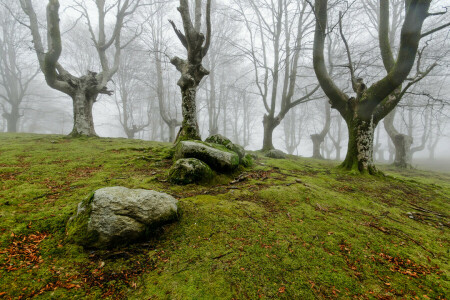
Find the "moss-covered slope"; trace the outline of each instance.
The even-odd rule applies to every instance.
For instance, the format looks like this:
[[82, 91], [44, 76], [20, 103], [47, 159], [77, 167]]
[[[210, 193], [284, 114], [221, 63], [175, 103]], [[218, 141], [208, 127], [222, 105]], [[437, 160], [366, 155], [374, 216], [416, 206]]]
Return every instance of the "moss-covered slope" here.
[[[398, 174], [393, 170], [385, 170], [387, 177], [369, 177], [353, 176], [335, 169], [335, 163], [290, 157], [285, 160], [275, 160], [259, 157], [252, 168], [240, 170], [229, 176], [221, 175], [208, 185], [173, 186], [167, 182], [167, 173], [172, 163], [169, 144], [133, 140], [88, 138], [70, 139], [61, 136], [0, 134], [0, 297], [10, 298], [71, 299], [79, 298], [178, 299], [302, 299], [345, 298], [375, 299], [414, 298], [444, 298], [449, 288], [449, 247], [450, 175], [416, 170]], [[97, 188], [117, 185], [161, 191], [179, 198], [180, 222], [166, 226], [150, 240], [133, 246], [105, 251], [85, 251], [65, 240], [65, 224], [79, 202]]]

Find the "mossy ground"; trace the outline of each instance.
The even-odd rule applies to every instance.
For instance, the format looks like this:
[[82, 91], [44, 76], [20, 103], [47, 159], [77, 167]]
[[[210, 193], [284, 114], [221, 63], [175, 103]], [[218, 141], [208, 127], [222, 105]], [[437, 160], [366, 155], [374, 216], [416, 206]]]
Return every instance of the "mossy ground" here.
[[[252, 168], [238, 171], [231, 176], [221, 175], [208, 185], [175, 186], [167, 183], [167, 171], [172, 164], [170, 144], [121, 139], [81, 138], [74, 139], [50, 135], [0, 134], [0, 298], [74, 299], [78, 298], [179, 299], [317, 299], [333, 298], [390, 299], [400, 298], [445, 299], [449, 289], [449, 248], [450, 174], [412, 170], [399, 173], [395, 169], [385, 168], [386, 177], [358, 176], [337, 170], [335, 163], [294, 157], [278, 160], [259, 157]], [[115, 185], [156, 190], [168, 193], [179, 199], [180, 221], [164, 227], [145, 243], [104, 251], [88, 251], [65, 241], [65, 224], [80, 202], [96, 189]]]

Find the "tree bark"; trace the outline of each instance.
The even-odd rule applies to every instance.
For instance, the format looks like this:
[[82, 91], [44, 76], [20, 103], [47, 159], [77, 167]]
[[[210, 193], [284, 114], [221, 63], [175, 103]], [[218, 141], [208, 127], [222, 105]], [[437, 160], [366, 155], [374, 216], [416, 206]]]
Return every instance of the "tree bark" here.
[[373, 121], [373, 118], [367, 122], [357, 117], [349, 120], [346, 120], [348, 128], [349, 137], [347, 154], [345, 159], [341, 166], [343, 169], [355, 171], [360, 173], [374, 175], [378, 172], [373, 161], [373, 150], [374, 130], [376, 126]]
[[19, 106], [17, 105], [11, 105], [11, 111], [10, 113], [6, 113], [6, 111], [3, 115], [5, 118], [7, 122], [7, 132], [12, 133], [13, 133], [17, 132], [18, 124], [19, 118], [20, 120]]
[[268, 151], [276, 148], [273, 145], [273, 131], [280, 123], [281, 122], [274, 118], [267, 115], [264, 115], [263, 122], [264, 131], [263, 146], [262, 151]]
[[397, 131], [394, 125], [394, 122], [396, 110], [394, 109], [383, 119], [385, 129], [389, 136], [393, 144], [395, 149], [395, 153], [393, 165], [399, 168], [410, 168], [412, 161], [411, 146], [413, 142], [412, 137], [401, 133]]
[[74, 124], [72, 132], [69, 134], [73, 137], [82, 136], [97, 136], [94, 127], [93, 117], [92, 113], [93, 105], [96, 100], [97, 94], [89, 95], [86, 90], [82, 89], [76, 92], [72, 97], [73, 101]]
[[324, 140], [324, 136], [320, 134], [313, 134], [310, 136], [313, 144], [313, 154], [312, 158], [319, 159], [323, 159], [323, 157], [321, 154], [320, 147], [321, 149], [321, 144], [322, 144]]
[[413, 142], [413, 138], [407, 135], [402, 134], [398, 134], [394, 137], [393, 141], [395, 148], [395, 153], [394, 166], [401, 168], [410, 168], [412, 165], [412, 159], [411, 146]]

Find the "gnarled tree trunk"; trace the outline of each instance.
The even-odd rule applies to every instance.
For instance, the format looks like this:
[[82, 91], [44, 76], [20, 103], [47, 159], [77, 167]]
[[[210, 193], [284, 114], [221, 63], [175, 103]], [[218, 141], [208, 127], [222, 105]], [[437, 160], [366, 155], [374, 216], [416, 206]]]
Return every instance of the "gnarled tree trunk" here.
[[181, 74], [178, 84], [181, 90], [182, 96], [182, 111], [183, 119], [180, 131], [178, 135], [177, 141], [184, 140], [201, 140], [197, 119], [196, 102], [196, 97], [197, 89], [203, 77], [210, 73], [202, 65], [202, 59], [207, 53], [210, 45], [211, 35], [211, 23], [210, 18], [211, 4], [211, 0], [207, 0], [206, 13], [206, 17], [207, 33], [206, 37], [200, 32], [202, 11], [201, 6], [201, 1], [196, 1], [195, 10], [195, 20], [193, 25], [190, 15], [188, 1], [186, 0], [180, 0], [180, 5], [178, 9], [182, 18], [184, 30], [184, 35], [171, 20], [170, 22], [182, 44], [186, 48], [188, 56], [186, 60], [176, 57], [172, 58], [171, 62]]
[[345, 121], [347, 122], [349, 138], [348, 145], [347, 155], [341, 166], [345, 169], [357, 171], [361, 173], [367, 173], [373, 175], [378, 173], [373, 161], [373, 150], [374, 130], [376, 126], [374, 123], [373, 118], [368, 121], [366, 121], [356, 117]]
[[95, 103], [97, 95], [91, 95], [85, 90], [81, 89], [76, 91], [75, 95], [72, 96], [73, 102], [73, 112], [74, 122], [73, 129], [70, 135], [74, 137], [81, 136], [97, 136], [94, 127], [93, 117], [92, 112], [94, 102]]

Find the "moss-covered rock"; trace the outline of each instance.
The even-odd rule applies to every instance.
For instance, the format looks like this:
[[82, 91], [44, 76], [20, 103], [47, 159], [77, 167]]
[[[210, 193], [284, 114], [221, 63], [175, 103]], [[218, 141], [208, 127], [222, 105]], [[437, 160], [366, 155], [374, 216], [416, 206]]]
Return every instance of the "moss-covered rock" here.
[[131, 189], [117, 186], [100, 189], [94, 192], [90, 197], [79, 204], [76, 214], [70, 219], [67, 225], [67, 240], [88, 248], [93, 248], [104, 249], [137, 241], [145, 237], [156, 227], [162, 224], [175, 220], [177, 217], [177, 200], [170, 195], [150, 190], [138, 189]]
[[286, 158], [286, 154], [280, 150], [274, 149], [265, 153], [265, 156], [270, 158], [279, 159], [284, 159]]
[[205, 142], [210, 143], [219, 144], [225, 146], [232, 144], [231, 140], [224, 136], [219, 134], [216, 134], [209, 137], [205, 140]]
[[205, 142], [210, 143], [222, 145], [226, 147], [228, 149], [236, 153], [239, 157], [240, 163], [242, 163], [242, 159], [244, 158], [245, 154], [245, 149], [241, 146], [237, 144], [232, 143], [228, 138], [222, 135], [218, 134], [208, 137], [205, 141]]
[[204, 162], [208, 165], [213, 169], [219, 172], [230, 172], [234, 170], [238, 167], [239, 163], [239, 156], [235, 152], [228, 149], [224, 146], [217, 144], [208, 143], [197, 141], [182, 141], [176, 144], [174, 158], [177, 160], [183, 158], [195, 158], [200, 160]]
[[185, 159], [178, 159], [169, 171], [169, 181], [173, 183], [182, 185], [186, 184], [203, 182], [207, 182], [211, 180], [213, 176], [213, 172], [207, 164], [202, 161], [195, 158], [189, 158]]

